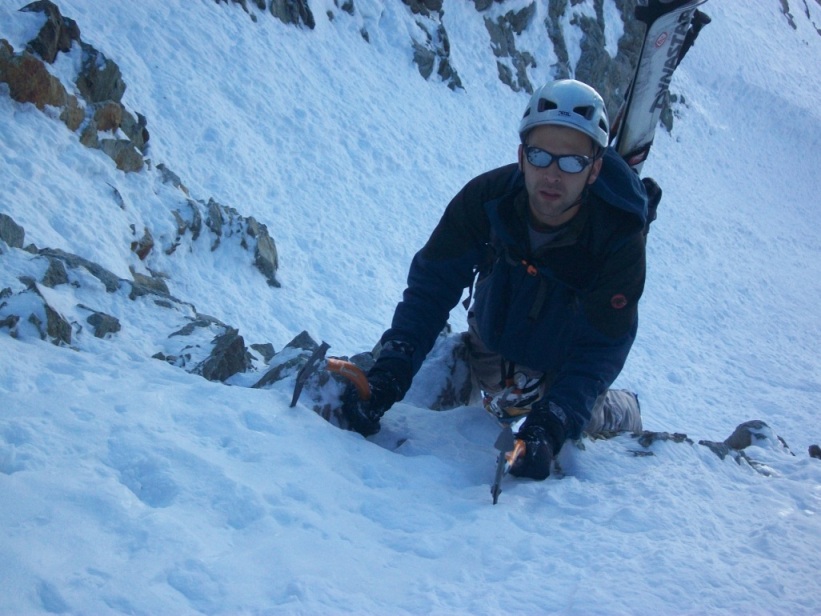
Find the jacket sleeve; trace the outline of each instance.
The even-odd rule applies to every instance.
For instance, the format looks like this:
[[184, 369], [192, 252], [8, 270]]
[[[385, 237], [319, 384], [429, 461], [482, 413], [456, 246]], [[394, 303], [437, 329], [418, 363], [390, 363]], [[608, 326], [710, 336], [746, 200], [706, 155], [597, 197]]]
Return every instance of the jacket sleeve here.
[[[450, 311], [458, 302], [464, 290], [472, 280], [475, 259], [468, 253], [457, 258], [439, 259], [429, 257], [422, 249], [414, 258], [411, 264], [403, 297], [396, 307], [390, 328], [380, 338], [384, 348], [393, 348], [385, 343], [390, 341], [405, 343], [404, 352], [410, 361], [409, 378], [416, 374], [439, 334], [446, 325]], [[379, 359], [390, 357], [383, 352]]]
[[567, 438], [578, 438], [588, 422], [595, 400], [609, 388], [622, 370], [636, 335], [638, 322], [637, 305], [643, 291], [645, 279], [645, 262], [644, 241], [640, 232], [636, 232], [607, 260], [595, 286], [581, 297], [575, 325], [574, 335], [568, 353], [547, 395], [549, 401], [555, 402], [568, 415], [563, 419]]
[[[418, 370], [447, 322], [450, 312], [459, 301], [465, 288], [471, 285], [475, 272], [485, 253], [489, 235], [489, 226], [483, 205], [498, 180], [497, 176], [505, 176], [505, 168], [473, 179], [453, 198], [425, 246], [416, 254], [411, 264], [402, 300], [396, 307], [391, 326], [382, 336], [381, 342], [388, 352], [384, 359], [405, 359], [408, 364], [407, 386]], [[391, 349], [397, 346], [384, 344], [391, 341], [403, 343], [404, 358], [397, 357]]]

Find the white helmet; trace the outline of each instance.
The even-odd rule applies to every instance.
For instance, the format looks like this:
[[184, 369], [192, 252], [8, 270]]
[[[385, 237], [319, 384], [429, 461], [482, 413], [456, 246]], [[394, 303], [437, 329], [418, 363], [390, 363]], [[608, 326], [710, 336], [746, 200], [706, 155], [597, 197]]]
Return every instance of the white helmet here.
[[532, 128], [542, 125], [557, 125], [571, 127], [591, 137], [598, 146], [606, 149], [609, 139], [609, 123], [603, 99], [592, 87], [579, 81], [571, 79], [564, 79], [548, 83], [533, 94], [521, 120], [519, 128], [520, 137], [524, 140], [526, 135]]

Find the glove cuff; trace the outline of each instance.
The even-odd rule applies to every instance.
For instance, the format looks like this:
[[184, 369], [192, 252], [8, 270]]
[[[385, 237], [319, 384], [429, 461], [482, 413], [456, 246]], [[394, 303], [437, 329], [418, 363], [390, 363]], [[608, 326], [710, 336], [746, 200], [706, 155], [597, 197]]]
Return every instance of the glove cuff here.
[[392, 340], [388, 340], [381, 343], [376, 362], [369, 372], [367, 377], [377, 374], [386, 376], [391, 380], [396, 389], [396, 401], [403, 399], [411, 384], [413, 376], [413, 361], [414, 347], [410, 343]]

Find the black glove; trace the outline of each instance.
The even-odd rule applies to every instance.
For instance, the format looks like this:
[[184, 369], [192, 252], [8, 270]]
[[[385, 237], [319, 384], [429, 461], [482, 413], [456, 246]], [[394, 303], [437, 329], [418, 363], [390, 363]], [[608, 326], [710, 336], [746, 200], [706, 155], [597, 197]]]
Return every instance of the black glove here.
[[347, 386], [342, 398], [342, 411], [349, 423], [349, 429], [359, 433], [366, 437], [377, 433], [380, 428], [379, 421], [386, 411], [396, 402], [402, 399], [409, 388], [412, 380], [412, 362], [414, 347], [410, 343], [389, 339], [380, 342], [381, 349], [376, 363], [367, 374], [371, 394], [369, 400], [362, 401], [353, 385]]
[[399, 382], [390, 371], [373, 369], [368, 375], [368, 381], [370, 389], [370, 398], [366, 401], [361, 400], [357, 389], [351, 384], [347, 385], [342, 397], [342, 411], [349, 424], [348, 429], [355, 431], [366, 437], [377, 433], [380, 429], [380, 420], [383, 415], [397, 400], [401, 399], [403, 393], [400, 388]]
[[559, 452], [566, 437], [567, 429], [566, 424], [568, 420], [566, 413], [555, 403], [543, 399], [534, 404], [524, 423], [516, 435], [517, 439], [524, 441], [526, 446], [525, 454], [518, 459], [510, 469], [510, 473], [515, 476], [542, 480], [546, 479], [549, 475], [554, 456]]
[[519, 477], [526, 477], [541, 481], [549, 476], [553, 458], [553, 448], [543, 427], [535, 425], [533, 426], [524, 426], [516, 435], [517, 439], [524, 441], [526, 448], [524, 454], [519, 457], [509, 471], [513, 475]]

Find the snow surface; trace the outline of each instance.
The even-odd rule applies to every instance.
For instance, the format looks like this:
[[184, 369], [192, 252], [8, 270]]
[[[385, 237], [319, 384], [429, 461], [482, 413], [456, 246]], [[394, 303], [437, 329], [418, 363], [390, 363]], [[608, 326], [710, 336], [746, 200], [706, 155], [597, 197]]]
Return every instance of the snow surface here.
[[[490, 503], [497, 426], [485, 412], [467, 407], [438, 413], [401, 403], [385, 417], [383, 432], [369, 440], [332, 428], [302, 406], [290, 410], [291, 380], [264, 391], [212, 383], [151, 358], [155, 312], [116, 293], [89, 294], [95, 279], [43, 291], [68, 315], [81, 322], [82, 300], [123, 319], [123, 330], [107, 341], [80, 335], [74, 349], [54, 347], [23, 328], [19, 340], [0, 333], [0, 614], [362, 613], [811, 614], [821, 613], [821, 462], [807, 457], [807, 446], [821, 440], [817, 417], [821, 401], [819, 309], [821, 302], [817, 153], [821, 141], [820, 6], [805, 1], [791, 28], [777, 1], [712, 0], [706, 7], [713, 19], [676, 74], [672, 90], [684, 96], [672, 135], [660, 134], [645, 170], [666, 192], [649, 240], [649, 276], [637, 342], [617, 385], [638, 391], [646, 428], [721, 441], [742, 421], [762, 418], [792, 447], [792, 457], [768, 439], [746, 451], [764, 467], [720, 459], [699, 445], [657, 443], [651, 457], [634, 457], [635, 442], [627, 436], [564, 448], [564, 475], [541, 482], [506, 480], [498, 506]], [[269, 288], [236, 246], [213, 252], [192, 245], [145, 265], [128, 248], [146, 225], [162, 243], [174, 234], [169, 213], [182, 198], [150, 170], [123, 176], [102, 153], [83, 148], [61, 123], [0, 93], [1, 209], [26, 229], [26, 243], [78, 253], [125, 278], [152, 265], [167, 273], [172, 294], [239, 329], [248, 342], [272, 342], [278, 350], [304, 328], [341, 355], [368, 349], [387, 326], [413, 253], [422, 245], [451, 196], [473, 175], [514, 159], [518, 117], [527, 100], [499, 84], [484, 25], [469, 1], [445, 0], [445, 21], [465, 92], [421, 80], [406, 40], [420, 34], [398, 1], [358, 0], [356, 17], [337, 10], [331, 0], [314, 0], [315, 31], [289, 27], [262, 13], [255, 24], [237, 5], [201, 0], [186, 3], [60, 0], [63, 14], [78, 21], [84, 39], [119, 64], [128, 88], [123, 102], [148, 118], [151, 159], [176, 171], [196, 199], [215, 199], [267, 224], [280, 252], [282, 289]], [[7, 0], [0, 4], [0, 34], [20, 50], [40, 23]], [[22, 289], [18, 275], [43, 275], [29, 253], [3, 247], [0, 288]], [[52, 68], [60, 76], [72, 74], [80, 57], [75, 48]], [[452, 323], [459, 329], [465, 314], [455, 310]]]

